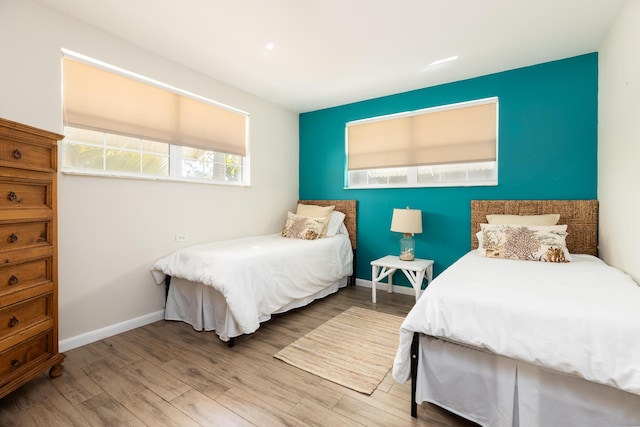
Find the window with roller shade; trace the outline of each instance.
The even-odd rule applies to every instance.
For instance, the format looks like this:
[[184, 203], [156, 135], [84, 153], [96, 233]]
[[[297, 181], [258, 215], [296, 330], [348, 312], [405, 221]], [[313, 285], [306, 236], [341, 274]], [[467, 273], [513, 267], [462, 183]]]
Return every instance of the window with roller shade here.
[[346, 126], [347, 178], [347, 188], [364, 188], [497, 185], [498, 169], [498, 98], [488, 98], [479, 100], [372, 118], [350, 122]]
[[162, 179], [174, 179], [245, 185], [249, 184], [248, 154], [247, 149], [248, 115], [240, 111], [122, 70], [100, 63], [65, 55], [63, 59], [63, 106], [65, 137], [62, 146], [62, 172]]

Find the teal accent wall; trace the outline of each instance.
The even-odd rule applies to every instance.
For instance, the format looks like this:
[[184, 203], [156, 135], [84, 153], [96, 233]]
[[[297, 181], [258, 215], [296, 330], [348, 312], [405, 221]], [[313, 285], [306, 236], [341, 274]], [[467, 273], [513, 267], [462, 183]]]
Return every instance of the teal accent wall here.
[[[398, 253], [400, 235], [390, 231], [392, 209], [409, 206], [423, 211], [423, 233], [415, 236], [417, 257], [435, 259], [435, 274], [440, 273], [470, 249], [470, 200], [476, 199], [597, 199], [597, 127], [598, 61], [597, 52], [575, 57], [475, 78], [306, 113], [300, 114], [300, 135], [299, 190], [301, 199], [358, 199], [357, 278], [371, 280], [370, 261], [385, 255]], [[354, 120], [484, 98], [499, 97], [499, 158], [498, 186], [487, 187], [407, 188], [345, 190], [345, 123]]]

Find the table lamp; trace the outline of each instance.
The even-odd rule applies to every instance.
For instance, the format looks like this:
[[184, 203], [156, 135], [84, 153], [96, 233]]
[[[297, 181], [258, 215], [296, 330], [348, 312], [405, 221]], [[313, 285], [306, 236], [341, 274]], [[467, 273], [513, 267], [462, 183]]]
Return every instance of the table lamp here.
[[413, 234], [422, 232], [422, 219], [421, 210], [407, 208], [405, 209], [394, 209], [391, 224], [391, 231], [403, 233], [403, 236], [400, 241], [400, 251], [399, 260], [412, 261], [414, 260], [415, 243], [413, 238]]

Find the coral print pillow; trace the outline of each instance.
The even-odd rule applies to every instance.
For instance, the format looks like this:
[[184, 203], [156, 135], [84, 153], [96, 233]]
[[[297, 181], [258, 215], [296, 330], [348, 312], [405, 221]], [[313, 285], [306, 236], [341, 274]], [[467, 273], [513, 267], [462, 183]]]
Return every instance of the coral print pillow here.
[[566, 248], [567, 225], [541, 226], [501, 225], [481, 224], [482, 244], [478, 251], [479, 255], [491, 258], [501, 258], [561, 263], [570, 261], [568, 252]]
[[314, 217], [309, 217], [295, 214], [288, 212], [287, 218], [282, 233], [283, 237], [308, 240], [315, 240], [319, 238], [324, 227], [326, 218]]

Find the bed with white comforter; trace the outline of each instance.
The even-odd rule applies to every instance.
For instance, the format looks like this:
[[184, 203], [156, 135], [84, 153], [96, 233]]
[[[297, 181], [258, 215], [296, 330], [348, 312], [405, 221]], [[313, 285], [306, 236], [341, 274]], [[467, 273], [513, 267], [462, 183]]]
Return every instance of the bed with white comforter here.
[[354, 268], [357, 237], [357, 200], [300, 200], [295, 213], [288, 212], [282, 233], [248, 237], [202, 244], [181, 249], [157, 261], [151, 271], [158, 284], [165, 284], [166, 294], [165, 319], [186, 322], [199, 331], [215, 331], [221, 340], [233, 345], [235, 337], [254, 332], [273, 315], [306, 305], [316, 299], [324, 297], [354, 281]]
[[[210, 243], [185, 248], [157, 261], [151, 269], [157, 284], [163, 283], [166, 275], [172, 277], [164, 319], [185, 321], [199, 330], [214, 330], [223, 341], [241, 335], [255, 332], [261, 323], [269, 319], [272, 315], [309, 302], [346, 285], [347, 279], [353, 272], [353, 254], [349, 235], [341, 234], [317, 240], [307, 240], [284, 238], [279, 233]], [[177, 279], [183, 279], [184, 287], [179, 288]]]
[[[614, 401], [623, 407], [613, 407], [611, 402], [596, 398], [592, 407], [598, 407], [597, 401], [606, 402], [595, 414], [580, 408], [571, 420], [582, 419], [589, 425], [640, 425], [640, 287], [627, 275], [591, 255], [572, 255], [572, 262], [561, 264], [480, 257], [472, 250], [456, 262], [433, 281], [407, 316], [401, 327], [400, 342], [393, 369], [394, 380], [403, 383], [410, 378], [410, 346], [415, 331], [423, 336], [421, 359], [423, 374], [418, 376], [417, 401], [431, 401], [484, 425], [549, 425], [539, 420], [541, 411], [555, 421], [568, 409], [569, 403], [560, 404], [553, 410], [540, 408], [538, 391], [531, 393], [537, 386], [527, 385], [527, 376], [538, 381], [550, 372], [582, 380], [575, 383], [575, 390], [593, 388], [596, 394], [615, 397]], [[454, 401], [447, 393], [463, 395], [473, 388], [494, 397], [488, 406], [476, 409], [477, 403]], [[438, 382], [451, 383], [443, 398], [428, 383], [428, 377], [439, 376]], [[492, 380], [482, 379], [487, 370], [495, 370]], [[441, 360], [441, 367], [431, 369], [425, 365]], [[476, 372], [473, 377], [459, 373], [456, 369]], [[485, 360], [487, 355], [499, 355], [498, 359]], [[442, 363], [448, 365], [448, 373], [443, 372]], [[554, 400], [562, 402], [563, 397], [554, 396]], [[604, 417], [594, 423], [594, 416]], [[609, 411], [617, 414], [611, 419]], [[457, 360], [453, 367], [450, 360]]]
[[[620, 270], [610, 267], [597, 257], [598, 205], [597, 200], [471, 200], [471, 250], [431, 282], [402, 324], [399, 345], [393, 368], [394, 379], [401, 383], [412, 380], [412, 415], [417, 416], [416, 403], [431, 402], [484, 426], [608, 426], [640, 426], [640, 286]], [[552, 224], [530, 223], [555, 217]]]
[[640, 395], [640, 287], [628, 276], [591, 255], [572, 255], [572, 262], [562, 264], [485, 258], [471, 251], [440, 275], [430, 286], [424, 297], [419, 300], [402, 325], [400, 351], [397, 356], [393, 374], [397, 380], [405, 381], [409, 378], [408, 353], [413, 331], [442, 338], [583, 378]]

